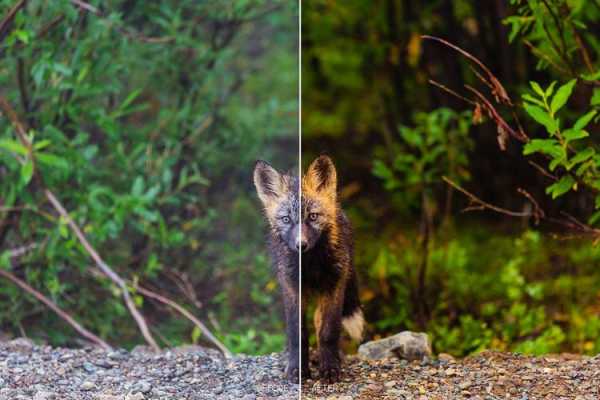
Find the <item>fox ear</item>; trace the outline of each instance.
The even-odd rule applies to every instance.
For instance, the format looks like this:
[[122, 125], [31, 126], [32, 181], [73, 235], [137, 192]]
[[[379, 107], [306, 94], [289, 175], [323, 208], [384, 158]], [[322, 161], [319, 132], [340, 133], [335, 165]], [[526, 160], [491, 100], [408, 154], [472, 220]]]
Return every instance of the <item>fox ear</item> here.
[[274, 201], [282, 195], [284, 183], [280, 173], [267, 163], [261, 160], [258, 160], [255, 165], [253, 177], [254, 183], [259, 197], [267, 209]]
[[332, 161], [328, 156], [322, 155], [312, 162], [308, 169], [306, 176], [307, 183], [318, 192], [322, 192], [335, 199], [337, 190], [337, 175], [335, 167]]

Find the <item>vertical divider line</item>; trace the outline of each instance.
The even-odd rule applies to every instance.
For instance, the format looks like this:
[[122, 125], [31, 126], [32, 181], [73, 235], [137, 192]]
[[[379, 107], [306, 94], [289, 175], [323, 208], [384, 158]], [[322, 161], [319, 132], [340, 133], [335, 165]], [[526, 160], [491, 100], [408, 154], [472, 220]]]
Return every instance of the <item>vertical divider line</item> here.
[[[298, 173], [299, 213], [299, 222], [298, 226], [299, 232], [301, 236], [302, 218], [302, 156], [302, 68], [302, 0], [298, 0]], [[302, 390], [302, 319], [302, 251], [299, 249], [298, 254], [299, 275], [298, 280], [298, 333], [299, 344], [298, 348], [299, 354], [299, 382], [298, 399], [301, 400]]]

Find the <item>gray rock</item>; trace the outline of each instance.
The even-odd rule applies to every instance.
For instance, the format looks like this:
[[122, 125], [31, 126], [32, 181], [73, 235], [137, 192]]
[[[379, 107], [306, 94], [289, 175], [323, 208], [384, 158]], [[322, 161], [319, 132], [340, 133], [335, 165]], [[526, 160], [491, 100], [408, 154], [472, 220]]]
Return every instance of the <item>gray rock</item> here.
[[33, 400], [53, 400], [57, 398], [55, 393], [47, 391], [39, 391], [34, 395]]
[[366, 360], [374, 360], [397, 357], [401, 359], [412, 360], [421, 360], [427, 357], [431, 356], [431, 346], [427, 334], [404, 331], [392, 336], [382, 339], [368, 342], [361, 345], [358, 350], [359, 357]]

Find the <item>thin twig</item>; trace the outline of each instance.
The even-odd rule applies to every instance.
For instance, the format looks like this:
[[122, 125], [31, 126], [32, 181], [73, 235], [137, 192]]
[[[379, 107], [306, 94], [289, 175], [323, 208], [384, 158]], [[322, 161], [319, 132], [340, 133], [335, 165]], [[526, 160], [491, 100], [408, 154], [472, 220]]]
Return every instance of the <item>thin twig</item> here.
[[137, 291], [146, 297], [148, 297], [160, 302], [174, 309], [197, 326], [200, 330], [214, 345], [218, 347], [225, 356], [225, 357], [230, 358], [232, 354], [229, 349], [211, 333], [205, 324], [182, 306], [174, 301], [169, 299], [166, 297], [143, 287], [138, 286]]
[[429, 79], [429, 83], [440, 88], [441, 89], [468, 103], [476, 107], [477, 104], [478, 103], [465, 97], [461, 95], [455, 91], [440, 83], [432, 79]]
[[9, 25], [10, 26], [19, 10], [21, 10], [26, 4], [26, 0], [19, 0], [8, 12], [4, 18], [0, 22], [0, 42], [2, 42], [8, 30]]
[[558, 177], [555, 176], [551, 174], [547, 171], [541, 166], [535, 162], [531, 161], [529, 161], [530, 166], [531, 165], [541, 173], [541, 174], [554, 181], [558, 181]]
[[445, 45], [458, 52], [481, 68], [485, 72], [488, 77], [490, 85], [489, 85], [492, 89], [492, 94], [499, 100], [509, 105], [513, 104], [507, 92], [503, 86], [487, 66], [484, 65], [481, 61], [471, 54], [463, 49], [445, 40], [438, 37], [427, 35], [422, 35], [421, 38], [437, 41]]
[[531, 51], [539, 57], [545, 60], [550, 65], [560, 72], [566, 75], [568, 75], [571, 73], [569, 71], [558, 64], [549, 56], [537, 48], [529, 41], [525, 39], [523, 39], [523, 43], [528, 47], [529, 47]]
[[[128, 38], [141, 41], [141, 42], [158, 44], [167, 43], [174, 41], [176, 39], [173, 37], [148, 37], [138, 32], [132, 31], [120, 26], [114, 27], [122, 34]], [[106, 18], [103, 12], [94, 6], [81, 0], [71, 0], [71, 3], [80, 8], [97, 16], [102, 18]], [[108, 21], [111, 26], [113, 21]]]
[[23, 256], [33, 250], [39, 247], [39, 243], [30, 243], [32, 244], [22, 246], [20, 247], [9, 250], [9, 257], [12, 258], [18, 258]]
[[528, 217], [532, 216], [532, 212], [518, 212], [495, 206], [489, 203], [484, 201], [466, 190], [445, 176], [441, 178], [456, 190], [462, 193], [468, 197], [471, 202], [475, 204], [475, 207], [469, 207], [464, 210], [482, 210], [487, 209], [503, 214], [514, 217]]
[[76, 331], [82, 336], [92, 342], [104, 349], [110, 350], [111, 346], [100, 338], [82, 326], [67, 313], [64, 311], [44, 295], [10, 272], [0, 268], [0, 276], [1, 276], [9, 280], [19, 287], [33, 296], [39, 301], [44, 304], [58, 315], [62, 319], [66, 322]]
[[155, 350], [159, 350], [159, 347], [152, 335], [145, 320], [136, 307], [129, 293], [129, 290], [124, 280], [114, 272], [112, 268], [107, 264], [104, 261], [97, 252], [91, 245], [83, 233], [67, 212], [63, 206], [49, 189], [44, 189], [44, 193], [46, 197], [71, 229], [87, 252], [94, 261], [100, 270], [120, 288], [122, 296], [131, 314], [135, 320], [143, 336], [150, 346]]

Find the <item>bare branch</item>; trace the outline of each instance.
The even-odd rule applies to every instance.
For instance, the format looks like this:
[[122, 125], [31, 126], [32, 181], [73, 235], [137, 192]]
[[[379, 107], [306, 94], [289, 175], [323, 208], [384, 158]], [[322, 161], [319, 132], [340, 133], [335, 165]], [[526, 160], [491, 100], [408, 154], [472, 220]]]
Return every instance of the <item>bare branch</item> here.
[[477, 104], [478, 103], [465, 97], [461, 95], [455, 91], [440, 83], [434, 80], [431, 79], [427, 80], [433, 85], [438, 87], [443, 90], [464, 101], [476, 107]]
[[488, 78], [489, 85], [488, 86], [492, 88], [492, 93], [499, 101], [512, 106], [512, 102], [506, 91], [500, 82], [482, 62], [470, 53], [447, 41], [438, 37], [427, 35], [422, 35], [421, 38], [437, 41], [458, 52], [475, 64], [484, 71]]
[[214, 336], [205, 324], [182, 306], [174, 301], [169, 299], [166, 297], [143, 287], [138, 286], [136, 290], [144, 296], [151, 298], [164, 304], [174, 309], [197, 326], [210, 341], [218, 347], [225, 356], [225, 357], [229, 358], [233, 355], [225, 346], [225, 345]]
[[473, 205], [465, 209], [464, 211], [478, 210], [482, 210], [487, 209], [503, 214], [514, 217], [529, 217], [533, 216], [531, 212], [518, 212], [495, 206], [489, 203], [482, 200], [473, 194], [469, 192], [448, 178], [444, 176], [442, 179], [456, 190], [462, 193], [467, 196]]
[[19, 0], [8, 12], [4, 18], [0, 22], [0, 42], [2, 42], [8, 31], [9, 27], [12, 23], [18, 11], [22, 9], [26, 4], [26, 0]]
[[150, 346], [155, 350], [159, 350], [159, 346], [154, 339], [150, 331], [144, 318], [137, 309], [129, 293], [128, 287], [123, 279], [113, 271], [111, 267], [105, 262], [91, 245], [83, 233], [67, 212], [63, 206], [49, 189], [44, 189], [44, 193], [46, 197], [71, 229], [90, 256], [94, 261], [99, 269], [120, 288], [124, 300], [130, 312], [137, 324], [143, 336]]
[[92, 342], [104, 349], [110, 350], [111, 346], [94, 334], [82, 326], [67, 313], [64, 311], [53, 302], [42, 294], [10, 272], [0, 268], [0, 276], [4, 277], [12, 282], [16, 285], [30, 294], [57, 314], [62, 319], [70, 325], [76, 331], [82, 336]]
[[23, 256], [33, 250], [39, 247], [40, 246], [36, 243], [31, 243], [31, 244], [23, 246], [13, 249], [9, 250], [9, 257], [12, 258], [18, 258]]

